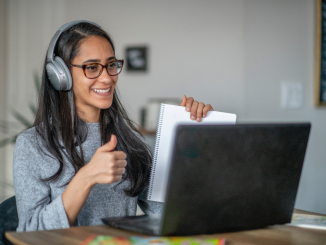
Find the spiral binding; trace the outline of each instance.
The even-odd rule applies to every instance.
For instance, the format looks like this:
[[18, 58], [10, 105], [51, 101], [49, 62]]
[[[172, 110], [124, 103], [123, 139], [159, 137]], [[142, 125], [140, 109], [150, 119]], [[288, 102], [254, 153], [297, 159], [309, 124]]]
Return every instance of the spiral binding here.
[[163, 117], [165, 106], [165, 104], [161, 104], [159, 117], [157, 129], [155, 145], [154, 150], [153, 161], [151, 169], [150, 182], [150, 184], [148, 192], [148, 199], [151, 199], [153, 188], [155, 173], [156, 166], [158, 154], [160, 138], [161, 138], [161, 132], [163, 121]]

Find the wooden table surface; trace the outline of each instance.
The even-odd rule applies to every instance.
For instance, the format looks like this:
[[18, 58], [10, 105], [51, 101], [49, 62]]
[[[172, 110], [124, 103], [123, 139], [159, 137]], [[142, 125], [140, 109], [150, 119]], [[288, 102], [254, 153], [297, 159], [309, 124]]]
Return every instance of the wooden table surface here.
[[[290, 244], [303, 245], [326, 244], [326, 230], [318, 229], [312, 229], [296, 227], [284, 225], [279, 225], [261, 229], [237, 232], [215, 234], [213, 235], [201, 235], [197, 237], [205, 237], [226, 238], [226, 245], [256, 245], [260, 244], [281, 245]], [[145, 235], [138, 233], [125, 231], [102, 225], [100, 226], [75, 227], [67, 229], [40, 231], [16, 233], [17, 232], [6, 232], [6, 237], [13, 243], [19, 245], [41, 245], [48, 244], [46, 245], [64, 244], [75, 245], [79, 244], [89, 236], [92, 235], [107, 235], [127, 237], [134, 235]], [[311, 214], [322, 215], [318, 214], [295, 209], [294, 213], [303, 214]]]

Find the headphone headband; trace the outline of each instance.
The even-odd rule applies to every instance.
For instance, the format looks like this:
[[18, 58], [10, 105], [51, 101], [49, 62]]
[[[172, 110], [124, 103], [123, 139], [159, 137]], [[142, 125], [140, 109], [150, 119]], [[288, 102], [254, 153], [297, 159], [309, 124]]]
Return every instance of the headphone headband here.
[[89, 23], [98, 27], [102, 29], [99, 25], [93, 22], [88, 21], [84, 20], [76, 20], [78, 21], [73, 21], [65, 24], [60, 27], [55, 34], [52, 39], [49, 46], [47, 54], [47, 63], [53, 63], [54, 53], [55, 46], [62, 32], [63, 32], [73, 26], [80, 23]]
[[98, 27], [102, 29], [98, 24], [88, 21], [84, 20], [77, 21], [73, 21], [65, 24], [60, 27], [53, 37], [51, 41], [47, 52], [46, 61], [46, 70], [49, 80], [54, 88], [59, 91], [66, 91], [72, 89], [72, 80], [69, 68], [67, 66], [62, 59], [58, 56], [54, 57], [54, 50], [57, 42], [61, 34], [66, 30], [77, 24], [82, 23], [89, 23]]

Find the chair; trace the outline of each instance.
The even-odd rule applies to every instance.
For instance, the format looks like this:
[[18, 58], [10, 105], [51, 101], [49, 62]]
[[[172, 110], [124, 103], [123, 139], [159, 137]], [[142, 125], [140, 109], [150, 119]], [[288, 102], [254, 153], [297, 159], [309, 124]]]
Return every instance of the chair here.
[[18, 226], [18, 216], [15, 196], [13, 196], [0, 204], [0, 245], [12, 245], [12, 243], [6, 239], [5, 234], [5, 232], [10, 231], [16, 231], [16, 230]]

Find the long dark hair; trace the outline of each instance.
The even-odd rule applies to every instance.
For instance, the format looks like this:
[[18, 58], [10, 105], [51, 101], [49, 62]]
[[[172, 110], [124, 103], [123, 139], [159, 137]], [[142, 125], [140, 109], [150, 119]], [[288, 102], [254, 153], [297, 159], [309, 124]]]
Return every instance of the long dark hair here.
[[[84, 155], [81, 145], [86, 140], [87, 134], [87, 125], [77, 116], [75, 103], [69, 103], [69, 98], [74, 90], [66, 91], [56, 91], [49, 81], [46, 71], [46, 59], [43, 68], [41, 89], [38, 102], [38, 108], [34, 124], [37, 132], [41, 137], [43, 145], [53, 158], [57, 159], [59, 163], [59, 167], [56, 173], [44, 180], [49, 181], [56, 181], [62, 173], [64, 164], [64, 155], [75, 169], [75, 173], [85, 165]], [[148, 147], [140, 138], [140, 134], [128, 116], [119, 99], [116, 91], [114, 91], [113, 100], [111, 107], [101, 110], [99, 120], [102, 145], [108, 142], [112, 134], [117, 136], [117, 142], [116, 150], [124, 151], [127, 155], [127, 163], [126, 172], [123, 176], [123, 181], [128, 180], [131, 182], [130, 187], [124, 190], [127, 196], [138, 196], [148, 184], [151, 164], [151, 155]], [[98, 27], [88, 23], [79, 23], [62, 33], [56, 45], [54, 54], [62, 59], [69, 68], [69, 66], [78, 53], [82, 41], [91, 36], [100, 36], [106, 38], [111, 45], [114, 52], [114, 46], [111, 38], [105, 31]]]

